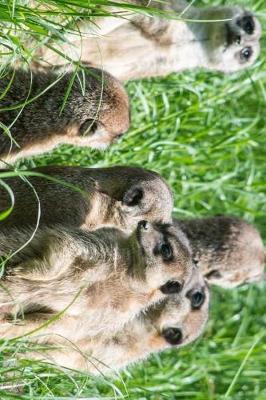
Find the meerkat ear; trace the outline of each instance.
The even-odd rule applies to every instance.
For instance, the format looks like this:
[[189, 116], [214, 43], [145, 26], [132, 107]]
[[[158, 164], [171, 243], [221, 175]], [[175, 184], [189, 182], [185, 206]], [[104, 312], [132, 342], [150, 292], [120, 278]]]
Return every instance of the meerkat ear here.
[[140, 201], [142, 200], [144, 195], [143, 188], [139, 187], [141, 186], [134, 185], [136, 186], [132, 186], [128, 191], [127, 190], [123, 197], [122, 203], [127, 206], [132, 207], [139, 205]]

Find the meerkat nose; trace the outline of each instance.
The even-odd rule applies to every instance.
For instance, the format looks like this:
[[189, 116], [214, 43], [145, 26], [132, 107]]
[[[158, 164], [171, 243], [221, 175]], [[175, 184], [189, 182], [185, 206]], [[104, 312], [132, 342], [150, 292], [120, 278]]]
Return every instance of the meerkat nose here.
[[174, 327], [171, 327], [163, 329], [162, 334], [162, 335], [168, 343], [172, 345], [176, 345], [181, 344], [183, 337], [182, 331], [178, 328]]

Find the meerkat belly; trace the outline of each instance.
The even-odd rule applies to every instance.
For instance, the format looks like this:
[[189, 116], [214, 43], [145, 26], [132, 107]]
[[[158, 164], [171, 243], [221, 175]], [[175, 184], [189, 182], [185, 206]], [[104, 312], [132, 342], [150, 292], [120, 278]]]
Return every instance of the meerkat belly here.
[[71, 60], [86, 62], [94, 66], [101, 67], [118, 78], [123, 80], [153, 76], [165, 75], [174, 71], [180, 71], [188, 68], [192, 68], [204, 63], [204, 53], [201, 40], [196, 39], [194, 34], [186, 23], [179, 21], [169, 21], [166, 32], [162, 36], [157, 33], [152, 36], [150, 36], [140, 29], [129, 23], [118, 28], [104, 36], [85, 34], [79, 37], [73, 36], [68, 38], [69, 44], [65, 44], [57, 47], [62, 56], [51, 50], [45, 49], [42, 57], [44, 62], [48, 62], [48, 64], [63, 64], [66, 62], [65, 55]]

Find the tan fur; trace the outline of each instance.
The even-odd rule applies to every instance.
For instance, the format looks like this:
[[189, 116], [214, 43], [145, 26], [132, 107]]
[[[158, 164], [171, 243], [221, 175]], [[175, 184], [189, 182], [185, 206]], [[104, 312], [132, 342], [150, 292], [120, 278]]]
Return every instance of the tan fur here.
[[[95, 21], [98, 28], [83, 21], [79, 26], [80, 35], [68, 35], [68, 44], [53, 43], [53, 46], [73, 60], [80, 60], [95, 66], [100, 66], [117, 77], [124, 80], [163, 75], [188, 69], [199, 67], [226, 72], [230, 72], [249, 67], [256, 59], [260, 51], [259, 41], [261, 34], [261, 28], [257, 19], [248, 12], [237, 6], [221, 7], [197, 8], [179, 0], [165, 3], [149, 2], [147, 9], [151, 7], [158, 8], [176, 18], [168, 20], [162, 18], [145, 16], [123, 11], [125, 19], [113, 18], [102, 18]], [[41, 66], [65, 64], [66, 60], [51, 49], [43, 47], [35, 61], [35, 66]], [[250, 55], [245, 59], [241, 57], [241, 51], [247, 48], [251, 49]], [[137, 0], [136, 4], [147, 5]], [[252, 25], [247, 25], [247, 17]], [[118, 11], [114, 6], [113, 10]]]
[[255, 227], [240, 219], [235, 217], [225, 216], [216, 216], [207, 218], [187, 220], [174, 220], [174, 224], [183, 230], [188, 238], [193, 252], [193, 256], [204, 275], [206, 280], [211, 284], [218, 285], [227, 288], [232, 288], [244, 284], [264, 280], [265, 251], [263, 242], [259, 233]]
[[[64, 311], [66, 315], [77, 317], [79, 322], [83, 321], [83, 329], [91, 336], [106, 332], [110, 329], [114, 332], [147, 307], [165, 298], [168, 293], [176, 293], [186, 290], [186, 286], [192, 275], [193, 265], [189, 247], [185, 237], [178, 229], [170, 225], [140, 223], [135, 231], [130, 236], [115, 228], [103, 228], [93, 231], [51, 229], [39, 230], [28, 245], [9, 258], [6, 265], [0, 293], [0, 307], [6, 313], [9, 306], [9, 314], [15, 316], [34, 311], [46, 309], [53, 313]], [[19, 229], [1, 234], [1, 256], [16, 251], [28, 241], [31, 231], [20, 231]], [[162, 243], [167, 243], [171, 248], [171, 258], [165, 259], [160, 247]], [[178, 288], [171, 292], [165, 286], [169, 283], [178, 282]], [[5, 336], [5, 331], [1, 330], [1, 337]]]
[[[41, 352], [27, 354], [28, 357], [50, 362], [66, 367], [96, 374], [112, 372], [127, 365], [148, 357], [151, 353], [164, 350], [174, 345], [168, 342], [166, 333], [169, 328], [177, 328], [181, 333], [182, 337], [174, 344], [179, 347], [188, 344], [194, 340], [201, 334], [207, 320], [208, 314], [209, 294], [199, 271], [195, 270], [184, 291], [178, 295], [173, 295], [167, 298], [162, 302], [152, 307], [128, 323], [118, 332], [114, 333], [113, 329], [108, 331], [108, 336], [102, 335], [92, 338], [84, 327], [84, 319], [71, 317], [64, 315], [57, 321], [44, 328], [39, 327], [43, 316], [37, 314], [35, 322], [29, 315], [19, 325], [12, 325], [6, 322], [6, 329], [11, 337], [17, 336], [34, 329], [39, 328], [39, 330], [29, 336], [29, 340], [53, 345], [54, 350], [45, 349]], [[197, 309], [193, 309], [191, 301], [193, 295], [197, 290], [205, 294], [205, 299]], [[2, 324], [1, 332], [5, 330]]]

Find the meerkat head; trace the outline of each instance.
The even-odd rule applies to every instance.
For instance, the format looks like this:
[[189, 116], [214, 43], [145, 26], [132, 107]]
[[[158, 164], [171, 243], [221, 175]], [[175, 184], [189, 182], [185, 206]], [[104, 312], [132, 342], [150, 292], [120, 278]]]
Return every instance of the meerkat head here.
[[[204, 262], [204, 255], [201, 269], [208, 283], [224, 287], [225, 288], [233, 288], [245, 284], [265, 280], [264, 266], [265, 264], [265, 251], [261, 236], [257, 230], [252, 226], [244, 221], [237, 219], [231, 219], [229, 230], [226, 241], [223, 247], [213, 251], [212, 262]], [[199, 260], [199, 266], [201, 266], [201, 260]]]
[[[84, 138], [84, 145], [95, 148], [104, 149], [116, 139], [123, 135], [128, 130], [130, 122], [130, 108], [128, 96], [126, 91], [122, 84], [115, 78], [107, 72], [93, 68], [88, 68], [85, 72], [85, 89], [83, 97], [79, 102], [77, 97], [73, 103], [75, 109], [74, 116], [77, 116], [74, 126], [74, 131], [77, 130], [79, 136]], [[77, 144], [83, 145], [81, 142]]]
[[209, 40], [206, 44], [206, 48], [207, 54], [211, 68], [227, 72], [231, 72], [246, 68], [253, 64], [259, 55], [260, 51], [260, 46], [259, 42], [261, 35], [261, 26], [258, 20], [251, 13], [246, 11], [239, 7], [212, 7], [203, 12], [204, 19], [210, 20], [215, 20], [215, 22], [209, 22], [206, 26]]
[[[155, 221], [166, 223], [172, 223], [173, 195], [171, 190], [167, 183], [160, 175], [153, 171], [143, 169], [143, 168], [123, 166], [114, 166], [116, 167], [106, 168], [99, 170], [95, 170], [97, 185], [97, 192], [107, 195], [106, 202], [111, 201], [113, 207], [104, 207], [107, 211], [105, 218], [105, 222], [112, 223], [128, 231], [132, 232], [135, 228], [140, 220]], [[117, 217], [114, 223], [114, 214]]]
[[192, 276], [185, 289], [181, 294], [167, 297], [164, 301], [151, 307], [145, 316], [146, 321], [152, 326], [150, 340], [151, 348], [158, 347], [162, 349], [172, 346], [183, 346], [193, 341], [201, 334], [208, 319], [209, 295], [209, 291], [199, 270], [194, 267]]
[[193, 262], [189, 245], [185, 235], [179, 230], [172, 225], [168, 224], [152, 223], [145, 221], [140, 221], [135, 232], [132, 234], [133, 238], [137, 240], [140, 251], [141, 259], [145, 266], [145, 283], [151, 292], [158, 290], [165, 295], [169, 295], [182, 292], [190, 278], [193, 270]]
[[151, 221], [159, 221], [163, 223], [172, 223], [173, 197], [172, 192], [164, 180], [160, 177], [156, 175], [153, 179], [140, 181], [139, 183], [134, 184], [124, 193], [122, 201], [122, 210], [126, 220], [133, 220], [138, 221], [141, 219]]

